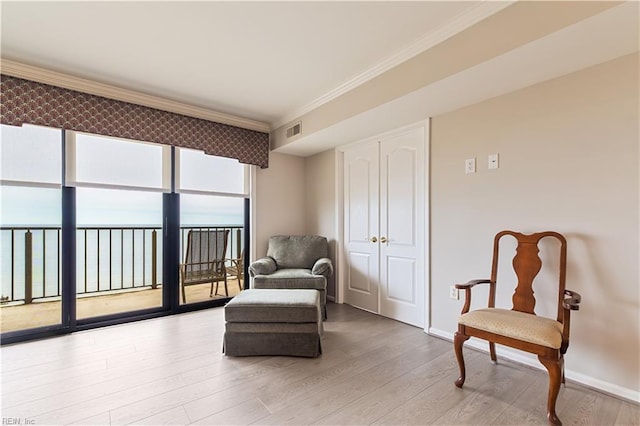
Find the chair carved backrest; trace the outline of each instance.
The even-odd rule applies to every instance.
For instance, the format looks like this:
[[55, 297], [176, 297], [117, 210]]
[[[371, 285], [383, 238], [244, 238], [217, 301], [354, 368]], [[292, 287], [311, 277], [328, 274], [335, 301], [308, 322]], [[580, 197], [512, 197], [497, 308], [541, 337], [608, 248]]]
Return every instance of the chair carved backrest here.
[[533, 314], [536, 303], [533, 287], [534, 280], [542, 268], [542, 261], [539, 256], [539, 242], [546, 237], [556, 238], [560, 244], [560, 256], [558, 280], [557, 321], [562, 322], [563, 314], [562, 309], [562, 303], [565, 292], [566, 272], [566, 240], [560, 233], [548, 231], [527, 235], [511, 231], [502, 231], [495, 236], [489, 300], [489, 307], [495, 307], [495, 285], [497, 281], [499, 250], [499, 244], [502, 237], [511, 236], [517, 240], [516, 253], [512, 263], [517, 279], [517, 284], [512, 299], [513, 306], [512, 310]]
[[184, 278], [185, 282], [201, 281], [208, 278], [225, 274], [225, 259], [229, 230], [190, 230], [188, 234], [186, 251], [185, 256], [185, 273]]

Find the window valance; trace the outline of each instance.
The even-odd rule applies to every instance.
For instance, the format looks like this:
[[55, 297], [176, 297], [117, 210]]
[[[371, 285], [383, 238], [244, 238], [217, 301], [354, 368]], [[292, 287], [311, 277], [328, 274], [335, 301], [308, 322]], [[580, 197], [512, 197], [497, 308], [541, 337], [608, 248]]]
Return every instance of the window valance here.
[[212, 155], [238, 159], [242, 163], [257, 165], [263, 168], [268, 167], [269, 145], [269, 137], [267, 133], [237, 127], [89, 94], [1, 74], [0, 79], [0, 123], [8, 125], [20, 126], [25, 123], [116, 137], [157, 143], [200, 150]]

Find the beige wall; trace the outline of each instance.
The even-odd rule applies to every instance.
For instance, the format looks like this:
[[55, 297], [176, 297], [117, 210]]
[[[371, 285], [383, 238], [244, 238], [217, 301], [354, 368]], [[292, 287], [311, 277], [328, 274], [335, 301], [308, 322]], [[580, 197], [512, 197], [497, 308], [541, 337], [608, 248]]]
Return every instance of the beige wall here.
[[[256, 171], [256, 184], [255, 229], [253, 233], [255, 239], [256, 251], [255, 258], [266, 255], [269, 236], [283, 234], [297, 235], [312, 234], [325, 236], [329, 241], [330, 258], [335, 262], [337, 254], [337, 237], [335, 229], [335, 178], [334, 151], [332, 150], [305, 158], [271, 152], [270, 157], [270, 168]], [[335, 295], [335, 275], [328, 280], [328, 294], [332, 299]]]
[[[551, 229], [564, 233], [568, 240], [568, 288], [583, 294], [581, 310], [573, 313], [571, 344], [567, 356], [567, 377], [630, 398], [639, 398], [640, 354], [639, 197], [639, 58], [636, 54], [433, 118], [431, 134], [431, 259], [431, 330], [443, 334], [453, 334], [462, 303], [448, 298], [449, 285], [489, 275], [492, 238], [502, 228], [530, 232]], [[258, 253], [265, 253], [267, 237], [274, 233], [318, 233], [336, 240], [335, 153], [331, 150], [305, 159], [272, 153], [270, 169], [258, 171], [258, 182], [268, 193], [258, 192]], [[486, 168], [487, 154], [500, 153], [500, 169], [491, 171]], [[477, 157], [478, 173], [464, 175], [464, 159]], [[498, 292], [498, 302], [509, 303], [511, 294], [508, 290]], [[479, 292], [474, 302], [479, 305], [486, 301], [486, 293]], [[541, 300], [538, 305], [546, 314], [551, 308]], [[537, 289], [539, 297], [546, 292], [542, 289]]]
[[[337, 250], [336, 217], [335, 187], [336, 183], [335, 174], [335, 150], [328, 151], [305, 158], [305, 225], [306, 233], [325, 236], [329, 241], [329, 256], [336, 267]], [[335, 275], [328, 280], [327, 295], [335, 299]]]
[[[636, 398], [640, 390], [639, 257], [639, 56], [635, 54], [437, 117], [432, 120], [431, 155], [431, 289], [432, 329], [453, 333], [462, 302], [449, 299], [447, 290], [451, 284], [489, 276], [492, 238], [502, 228], [525, 232], [556, 229], [568, 239], [568, 266], [567, 287], [583, 295], [581, 310], [572, 314], [571, 344], [566, 358], [568, 374], [610, 391]], [[464, 159], [478, 158], [478, 173], [464, 175]], [[500, 153], [500, 169], [487, 171], [487, 154]], [[497, 298], [505, 303], [510, 300], [512, 290], [499, 289]], [[475, 302], [486, 302], [485, 292]]]
[[273, 235], [305, 235], [305, 158], [271, 152], [270, 157], [270, 166], [266, 169], [260, 169], [256, 170], [255, 213], [255, 228], [253, 232], [256, 250], [256, 258], [266, 255], [268, 239]]

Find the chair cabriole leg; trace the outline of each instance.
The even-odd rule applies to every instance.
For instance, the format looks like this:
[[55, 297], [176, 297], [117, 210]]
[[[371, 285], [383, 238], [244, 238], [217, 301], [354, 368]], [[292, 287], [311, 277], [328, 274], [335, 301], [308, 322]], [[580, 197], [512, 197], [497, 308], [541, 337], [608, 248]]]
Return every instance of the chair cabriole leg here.
[[466, 372], [463, 354], [463, 345], [465, 341], [470, 337], [457, 331], [454, 336], [454, 345], [456, 357], [459, 365], [460, 374], [459, 378], [455, 381], [455, 385], [460, 388], [462, 387], [465, 381], [466, 376]]
[[562, 358], [547, 358], [540, 356], [538, 356], [539, 361], [543, 364], [548, 371], [549, 375], [549, 384], [547, 406], [547, 418], [550, 424], [555, 425], [562, 425], [562, 423], [556, 414], [555, 410], [557, 397], [559, 392], [562, 376]]
[[493, 342], [489, 342], [490, 356], [491, 359], [493, 363], [497, 363], [497, 359], [495, 349], [495, 343]]

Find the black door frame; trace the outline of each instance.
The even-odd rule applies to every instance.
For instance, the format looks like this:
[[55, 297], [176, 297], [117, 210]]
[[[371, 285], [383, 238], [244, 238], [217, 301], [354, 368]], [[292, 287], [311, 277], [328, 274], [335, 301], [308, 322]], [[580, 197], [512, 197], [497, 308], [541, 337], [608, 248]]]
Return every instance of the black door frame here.
[[[101, 327], [166, 316], [186, 312], [223, 306], [232, 298], [225, 298], [180, 305], [179, 300], [180, 228], [180, 196], [175, 191], [175, 148], [171, 147], [171, 193], [163, 193], [163, 224], [162, 235], [163, 241], [162, 306], [158, 307], [88, 318], [77, 320], [76, 300], [76, 187], [65, 186], [65, 145], [66, 135], [63, 129], [62, 134], [63, 167], [62, 172], [61, 202], [62, 206], [61, 237], [61, 320], [59, 324], [1, 333], [0, 338], [0, 345], [10, 344], [51, 337]], [[248, 249], [250, 241], [250, 198], [244, 198], [244, 245]], [[244, 273], [246, 277], [249, 250], [245, 250]], [[247, 287], [246, 278], [243, 286]]]

